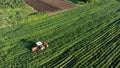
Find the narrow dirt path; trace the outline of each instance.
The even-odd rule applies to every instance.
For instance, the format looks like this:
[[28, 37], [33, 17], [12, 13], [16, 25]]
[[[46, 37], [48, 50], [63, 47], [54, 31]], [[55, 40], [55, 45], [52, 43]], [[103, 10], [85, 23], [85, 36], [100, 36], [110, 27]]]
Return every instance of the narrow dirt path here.
[[5, 28], [14, 26], [12, 25], [14, 24], [9, 24], [9, 25], [0, 26], [0, 28]]

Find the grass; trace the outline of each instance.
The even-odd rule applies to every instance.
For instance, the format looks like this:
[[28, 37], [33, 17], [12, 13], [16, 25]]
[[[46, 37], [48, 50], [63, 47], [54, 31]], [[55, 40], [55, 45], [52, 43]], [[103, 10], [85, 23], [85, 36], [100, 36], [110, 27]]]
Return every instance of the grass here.
[[[23, 0], [16, 0], [18, 1], [10, 0], [1, 0], [0, 3], [1, 7], [0, 8], [0, 27], [5, 26], [12, 24], [14, 25], [22, 23], [26, 23], [27, 20], [28, 22], [32, 20], [36, 20], [38, 15], [39, 15], [39, 19], [40, 17], [41, 19], [45, 17], [46, 15], [47, 17], [47, 14], [41, 13], [33, 9], [27, 5], [25, 3]], [[26, 10], [23, 10], [24, 9]]]
[[[57, 68], [62, 67], [60, 68], [67, 67], [73, 68], [90, 67], [98, 68], [103, 67], [101, 68], [110, 67], [116, 67], [116, 68], [120, 66], [120, 63], [115, 59], [119, 59], [120, 53], [120, 24], [120, 12], [118, 11], [120, 6], [119, 2], [115, 0], [107, 1], [108, 0], [93, 4], [89, 4], [81, 7], [75, 8], [71, 10], [63, 12], [53, 15], [49, 16], [44, 14], [39, 13], [29, 17], [30, 16], [22, 16], [25, 17], [20, 23], [15, 24], [15, 26], [10, 28], [0, 28], [0, 65], [1, 63], [0, 68], [12, 68], [10, 67], [17, 68], [39, 68], [37, 67], [44, 68], [42, 67], [51, 68], [55, 67]], [[42, 51], [39, 50], [35, 52], [31, 52], [31, 47], [39, 40], [48, 42], [50, 46], [49, 48]], [[25, 12], [29, 10], [20, 10], [22, 9], [18, 10]], [[16, 19], [15, 21], [19, 22], [20, 21]], [[13, 13], [16, 13], [13, 11], [12, 9]]]

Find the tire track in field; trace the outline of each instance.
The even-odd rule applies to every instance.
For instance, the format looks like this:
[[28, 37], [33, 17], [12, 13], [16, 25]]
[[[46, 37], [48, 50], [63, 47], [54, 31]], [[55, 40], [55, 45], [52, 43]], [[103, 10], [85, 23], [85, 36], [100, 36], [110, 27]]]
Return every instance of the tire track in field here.
[[82, 55], [82, 57], [83, 57], [83, 56]]
[[[74, 63], [72, 63], [74, 60], [73, 61], [74, 57], [71, 61], [71, 58], [68, 62], [72, 61], [71, 62], [71, 64], [67, 63], [67, 65], [65, 64], [67, 66], [71, 66], [71, 65], [75, 64], [76, 60]], [[93, 41], [87, 44], [86, 42], [87, 45], [91, 43], [93, 43]], [[95, 40], [94, 41], [94, 42], [98, 40], [99, 39]], [[80, 51], [81, 54], [83, 51]], [[92, 47], [90, 46], [86, 48]], [[76, 57], [78, 55], [73, 56]], [[99, 38], [99, 37], [98, 36], [98, 38]], [[85, 44], [84, 43], [84, 45], [85, 45]], [[88, 49], [87, 48], [87, 50], [88, 50]], [[79, 54], [79, 53], [78, 52], [78, 54]]]
[[[90, 65], [93, 65], [94, 63], [93, 62]], [[116, 23], [116, 28], [118, 27]], [[95, 63], [97, 62], [97, 60], [95, 60], [96, 61]], [[98, 59], [98, 61], [101, 59]], [[118, 23], [119, 24], [119, 23]], [[119, 28], [118, 29], [119, 29]], [[116, 29], [117, 30], [117, 29]]]
[[[87, 62], [85, 63], [88, 67], [95, 66], [94, 63], [97, 63], [99, 60], [101, 58], [109, 52], [107, 51], [109, 51], [115, 46], [110, 46], [111, 45], [113, 45], [111, 43], [109, 44], [107, 46], [109, 45], [110, 47], [109, 48], [105, 48], [104, 50], [100, 49], [96, 54], [96, 55], [92, 57], [94, 58], [92, 58]], [[96, 56], [98, 54], [101, 56]], [[106, 49], [107, 50], [105, 50], [105, 49]]]
[[120, 67], [120, 63], [118, 63], [118, 65], [114, 68], [119, 68]]
[[[111, 67], [111, 68], [114, 67], [115, 68], [120, 63], [120, 54], [119, 53], [120, 53], [120, 51], [117, 50], [115, 53], [117, 53], [117, 54], [114, 54], [114, 56], [112, 57], [112, 59], [110, 59], [107, 61], [106, 65], [103, 65], [104, 67], [107, 67], [110, 68]], [[109, 61], [111, 61], [111, 65]], [[115, 60], [113, 60], [115, 58]], [[119, 41], [120, 42], [120, 41]], [[118, 46], [119, 46], [119, 45]], [[117, 52], [118, 52], [118, 53]], [[111, 58], [111, 57], [110, 57]], [[112, 60], [113, 60], [113, 61]]]
[[[118, 52], [118, 56], [115, 58], [113, 60], [109, 66], [108, 68], [110, 68], [115, 67], [113, 68], [117, 67], [117, 66], [120, 62], [120, 54]], [[120, 45], [119, 43], [118, 46]]]
[[[90, 62], [88, 60], [87, 63], [89, 64], [89, 63], [93, 63], [94, 64], [90, 59]], [[117, 22], [117, 20], [113, 22]], [[116, 28], [117, 28], [117, 24], [116, 24]], [[114, 28], [115, 30], [118, 30]], [[99, 57], [98, 55], [97, 57]], [[119, 22], [118, 22], [119, 25]], [[93, 58], [94, 59], [95, 57]], [[94, 60], [97, 61], [97, 60]], [[115, 26], [114, 26], [115, 27]], [[119, 29], [119, 28], [118, 28]], [[99, 61], [99, 60], [98, 61]], [[89, 62], [89, 63], [88, 63]]]
[[[68, 48], [68, 50], [69, 50], [69, 49]], [[66, 52], [65, 51], [65, 53], [66, 53]], [[64, 53], [63, 52], [63, 54], [64, 54]], [[55, 57], [55, 59], [56, 59], [56, 58]], [[59, 59], [59, 58], [58, 57], [58, 59]], [[54, 59], [53, 58], [53, 60], [54, 60]], [[61, 59], [60, 58], [60, 60], [61, 60]], [[49, 63], [48, 62], [48, 64], [49, 64]]]
[[[99, 49], [98, 48], [98, 52], [97, 50], [93, 57], [92, 56], [90, 60], [89, 58], [87, 62], [87, 60], [85, 61], [84, 61], [83, 65], [80, 66], [86, 66], [91, 67], [91, 66], [95, 67], [94, 63], [98, 63], [97, 62], [97, 61], [101, 60], [101, 63], [104, 59], [102, 61], [101, 59], [103, 56], [111, 54], [109, 53], [111, 52], [115, 49], [116, 49], [117, 46], [109, 46], [112, 45], [111, 42], [111, 41], [115, 39], [116, 38], [113, 39], [107, 44]], [[117, 42], [112, 43], [115, 44]], [[102, 68], [104, 68], [103, 66]], [[103, 53], [102, 54], [102, 52], [103, 52]], [[91, 62], [91, 63], [90, 64], [90, 62]], [[94, 61], [95, 61], [95, 62], [94, 62]]]
[[[75, 67], [76, 67], [80, 66], [81, 68], [81, 66], [86, 59], [87, 61], [88, 57], [90, 60], [90, 56], [97, 51], [97, 49], [102, 48], [100, 47], [104, 46], [103, 44], [106, 44], [110, 41], [112, 41], [110, 40], [114, 38], [111, 38], [111, 35], [110, 37], [106, 39], [106, 40], [99, 44], [99, 46], [96, 46], [91, 50], [85, 54], [80, 58], [78, 59], [81, 60], [81, 61], [76, 64]], [[89, 56], [87, 56], [88, 54]], [[84, 57], [85, 57], [85, 58], [84, 59]], [[102, 46], [101, 46], [101, 45], [102, 45]]]
[[[105, 57], [107, 58], [105, 59], [98, 65], [95, 67], [100, 67], [104, 65], [107, 64], [107, 63], [104, 63], [108, 61], [106, 60], [110, 60], [110, 59], [115, 57], [116, 56], [120, 53], [120, 46], [117, 46], [115, 50], [111, 51], [112, 52], [108, 54], [111, 54], [107, 56], [109, 57]], [[112, 62], [107, 62], [110, 63]], [[113, 55], [113, 56], [112, 57], [112, 55]], [[101, 66], [100, 66], [100, 65], [101, 65]]]
[[[69, 67], [73, 67], [75, 63], [73, 65], [72, 63], [74, 60], [74, 58], [71, 62], [71, 64], [67, 63], [70, 65], [64, 65], [64, 67], [67, 67], [68, 66], [68, 67], [71, 66]], [[79, 67], [86, 67], [84, 66], [88, 67], [91, 67], [89, 64], [83, 63], [84, 64]], [[95, 58], [93, 57], [94, 60], [96, 57], [97, 56], [99, 56], [99, 52], [96, 54], [98, 55], [95, 55]], [[92, 59], [91, 57], [90, 61], [91, 59]], [[112, 47], [111, 46], [111, 48], [112, 48]], [[109, 47], [109, 49], [110, 49], [110, 48]], [[76, 59], [76, 61], [77, 61], [77, 60]], [[86, 62], [87, 62], [87, 61], [86, 60]], [[91, 62], [92, 62], [93, 61], [91, 61]], [[71, 65], [72, 64], [72, 66]]]

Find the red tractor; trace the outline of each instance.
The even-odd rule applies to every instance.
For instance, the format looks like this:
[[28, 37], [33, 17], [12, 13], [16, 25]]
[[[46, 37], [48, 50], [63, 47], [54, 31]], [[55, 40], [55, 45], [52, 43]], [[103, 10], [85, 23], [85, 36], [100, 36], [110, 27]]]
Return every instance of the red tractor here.
[[43, 43], [39, 41], [39, 43], [38, 41], [34, 47], [32, 47], [32, 51], [35, 51], [41, 49], [39, 50], [44, 50], [46, 47], [47, 49], [49, 45], [45, 42], [43, 42]]

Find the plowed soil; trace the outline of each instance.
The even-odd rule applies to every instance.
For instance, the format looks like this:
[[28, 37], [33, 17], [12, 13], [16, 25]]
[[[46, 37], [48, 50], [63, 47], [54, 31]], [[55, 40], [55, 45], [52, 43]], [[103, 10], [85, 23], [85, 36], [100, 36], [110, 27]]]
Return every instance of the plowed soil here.
[[76, 6], [73, 4], [68, 3], [63, 0], [25, 0], [26, 3], [35, 9], [41, 12], [50, 13], [55, 13], [67, 10]]

